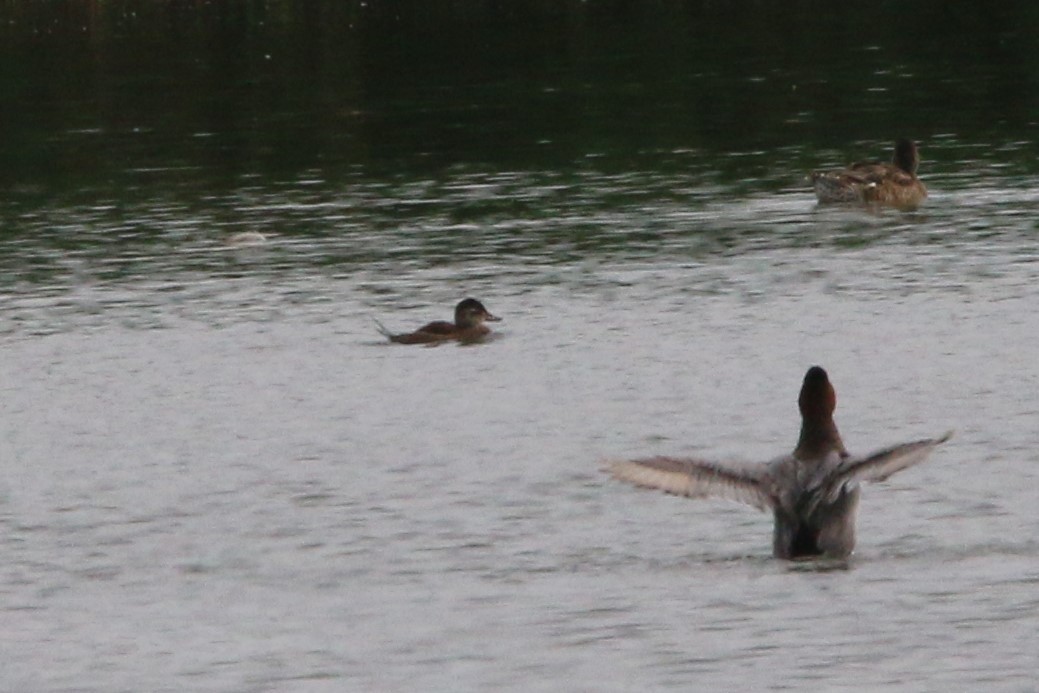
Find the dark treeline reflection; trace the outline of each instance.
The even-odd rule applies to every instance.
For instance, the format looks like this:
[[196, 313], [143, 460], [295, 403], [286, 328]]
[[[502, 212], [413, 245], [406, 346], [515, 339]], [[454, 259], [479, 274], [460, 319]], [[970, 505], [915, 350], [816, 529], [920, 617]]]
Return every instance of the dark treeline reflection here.
[[436, 168], [457, 163], [525, 167], [562, 165], [591, 156], [621, 163], [654, 152], [691, 148], [734, 152], [781, 147], [846, 147], [849, 142], [944, 135], [997, 142], [1032, 138], [1039, 106], [1039, 5], [1030, 1], [991, 3], [868, 3], [653, 1], [630, 0], [278, 1], [24, 3], [0, 2], [0, 120], [5, 132], [0, 179], [9, 184], [47, 178], [119, 178], [127, 169], [199, 167], [233, 177], [252, 172], [287, 174], [313, 167], [385, 170]]

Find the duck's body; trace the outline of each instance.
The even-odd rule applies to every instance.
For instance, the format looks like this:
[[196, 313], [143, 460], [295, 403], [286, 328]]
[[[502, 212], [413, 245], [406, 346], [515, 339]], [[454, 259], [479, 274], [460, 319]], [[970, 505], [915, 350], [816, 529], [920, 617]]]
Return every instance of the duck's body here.
[[493, 315], [476, 299], [466, 298], [455, 307], [455, 319], [453, 323], [445, 321], [433, 321], [411, 333], [393, 334], [376, 321], [381, 333], [393, 342], [401, 344], [429, 344], [452, 340], [464, 342], [479, 341], [492, 331], [483, 323], [500, 321], [502, 319]]
[[893, 446], [862, 457], [848, 455], [832, 417], [836, 404], [835, 393], [824, 370], [816, 365], [807, 371], [799, 398], [802, 425], [799, 442], [793, 452], [766, 463], [744, 465], [722, 464], [702, 460], [661, 457], [614, 463], [608, 469], [614, 477], [637, 485], [689, 497], [721, 497], [746, 503], [763, 510], [771, 509], [774, 516], [773, 554], [778, 558], [789, 559], [821, 556], [845, 559], [855, 547], [855, 520], [859, 497], [859, 482], [884, 480], [896, 472], [923, 461], [933, 449], [952, 434]]
[[841, 170], [825, 172], [813, 172], [811, 176], [815, 192], [820, 203], [840, 203], [888, 205], [902, 209], [912, 209], [918, 207], [927, 196], [927, 189], [917, 176], [919, 157], [915, 143], [904, 139], [896, 142], [892, 163], [874, 162], [856, 162]]

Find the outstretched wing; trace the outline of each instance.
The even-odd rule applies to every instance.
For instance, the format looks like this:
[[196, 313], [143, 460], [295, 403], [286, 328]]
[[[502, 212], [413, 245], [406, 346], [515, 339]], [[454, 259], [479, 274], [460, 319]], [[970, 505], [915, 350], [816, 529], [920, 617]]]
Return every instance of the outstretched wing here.
[[606, 470], [615, 478], [640, 487], [656, 489], [672, 494], [693, 498], [717, 497], [748, 504], [762, 510], [773, 508], [774, 502], [766, 487], [765, 479], [767, 468], [763, 465], [746, 465], [724, 464], [689, 458], [654, 457], [644, 459], [607, 463]]
[[860, 481], [869, 482], [877, 482], [885, 480], [895, 473], [924, 461], [936, 446], [950, 439], [953, 432], [949, 431], [940, 437], [920, 440], [893, 446], [875, 451], [864, 457], [851, 457], [841, 463], [835, 472], [835, 479], [840, 479], [843, 483]]
[[810, 511], [821, 501], [834, 503], [843, 489], [858, 482], [879, 482], [904, 469], [924, 461], [935, 447], [950, 439], [954, 432], [950, 431], [937, 438], [925, 439], [896, 445], [875, 451], [864, 457], [850, 457], [843, 461], [826, 480], [825, 485], [812, 504]]

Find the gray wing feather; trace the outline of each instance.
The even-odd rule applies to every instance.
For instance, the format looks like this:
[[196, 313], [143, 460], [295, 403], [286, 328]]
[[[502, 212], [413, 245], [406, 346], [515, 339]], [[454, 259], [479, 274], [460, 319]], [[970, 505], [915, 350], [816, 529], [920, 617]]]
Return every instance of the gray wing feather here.
[[936, 447], [950, 439], [954, 432], [950, 431], [937, 438], [926, 439], [895, 445], [875, 451], [864, 457], [851, 457], [841, 463], [826, 482], [826, 491], [823, 495], [828, 502], [835, 502], [842, 488], [860, 482], [879, 482], [904, 469], [924, 461]]
[[764, 465], [721, 464], [702, 460], [685, 458], [655, 457], [637, 460], [615, 462], [607, 464], [607, 471], [615, 478], [640, 487], [656, 489], [672, 494], [693, 498], [717, 497], [749, 504], [763, 511], [774, 507], [774, 500], [768, 491], [765, 480], [767, 469]]

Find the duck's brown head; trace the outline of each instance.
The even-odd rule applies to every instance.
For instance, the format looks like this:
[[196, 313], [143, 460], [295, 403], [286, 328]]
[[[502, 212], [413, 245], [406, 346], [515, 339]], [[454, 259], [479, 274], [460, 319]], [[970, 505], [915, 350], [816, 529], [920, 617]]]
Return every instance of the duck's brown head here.
[[466, 298], [457, 305], [455, 311], [455, 323], [457, 327], [465, 329], [477, 326], [486, 321], [491, 322], [501, 321], [501, 318], [494, 316], [485, 308], [481, 302], [473, 298]]
[[831, 417], [836, 407], [836, 395], [825, 370], [818, 366], [812, 366], [806, 373], [798, 400], [800, 412], [804, 418], [818, 419]]
[[825, 370], [818, 366], [812, 366], [805, 375], [798, 402], [802, 420], [801, 433], [796, 452], [800, 457], [823, 455], [834, 449], [844, 454], [844, 447], [833, 419], [833, 413], [836, 407], [836, 394]]

